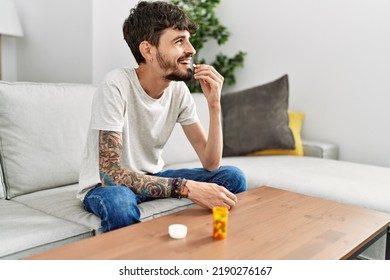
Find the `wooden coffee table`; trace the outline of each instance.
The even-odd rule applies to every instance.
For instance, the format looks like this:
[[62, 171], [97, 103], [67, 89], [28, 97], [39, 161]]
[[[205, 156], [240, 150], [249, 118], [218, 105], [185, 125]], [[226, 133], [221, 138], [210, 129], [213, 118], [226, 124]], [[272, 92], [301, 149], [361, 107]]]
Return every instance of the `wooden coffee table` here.
[[[389, 231], [390, 215], [385, 213], [347, 205], [274, 188], [263, 186], [238, 195], [239, 200], [236, 206], [229, 212], [228, 237], [224, 240], [213, 240], [212, 235], [212, 216], [211, 211], [197, 206], [170, 215], [144, 222], [70, 244], [32, 256], [28, 259], [184, 259], [299, 259], [303, 260], [316, 259], [343, 259], [354, 258], [371, 243], [385, 234], [387, 235], [387, 258], [389, 258]], [[186, 224], [188, 228], [188, 236], [184, 239], [171, 239], [168, 234], [168, 226], [174, 223]]]

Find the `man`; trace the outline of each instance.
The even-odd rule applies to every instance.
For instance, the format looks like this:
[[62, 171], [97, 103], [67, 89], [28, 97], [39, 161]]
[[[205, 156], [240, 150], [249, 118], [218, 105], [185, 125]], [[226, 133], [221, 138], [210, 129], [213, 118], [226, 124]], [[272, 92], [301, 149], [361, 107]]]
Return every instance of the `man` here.
[[[107, 75], [94, 96], [90, 127], [80, 174], [80, 190], [77, 196], [83, 200], [85, 209], [101, 217], [103, 232], [139, 222], [140, 212], [137, 205], [150, 199], [171, 197], [176, 198], [185, 197], [202, 206], [210, 209], [216, 206], [233, 207], [237, 201], [235, 194], [246, 190], [246, 181], [242, 172], [233, 166], [221, 166], [222, 140], [220, 96], [224, 78], [210, 65], [197, 65], [193, 73], [190, 66], [191, 58], [196, 53], [190, 42], [190, 36], [196, 32], [197, 28], [179, 8], [166, 2], [151, 2], [141, 1], [131, 11], [123, 26], [124, 37], [139, 65], [137, 69], [117, 69]], [[185, 134], [195, 150], [204, 168], [162, 171], [164, 163], [161, 157], [162, 150], [177, 122], [181, 124]], [[193, 78], [199, 80], [208, 105], [210, 118], [209, 133], [206, 135], [199, 121], [193, 99], [184, 81]]]

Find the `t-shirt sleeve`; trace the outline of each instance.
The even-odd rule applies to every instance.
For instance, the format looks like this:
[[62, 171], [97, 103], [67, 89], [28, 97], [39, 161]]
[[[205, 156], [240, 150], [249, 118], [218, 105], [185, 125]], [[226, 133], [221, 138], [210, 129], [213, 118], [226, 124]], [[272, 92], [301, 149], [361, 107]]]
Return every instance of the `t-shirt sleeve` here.
[[181, 124], [182, 125], [189, 125], [200, 121], [197, 112], [196, 105], [194, 99], [186, 86], [185, 85], [185, 89], [183, 89], [184, 95], [183, 93], [182, 99], [180, 103], [180, 111], [177, 122]]
[[116, 83], [115, 80], [109, 77], [106, 77], [102, 84], [98, 88], [96, 92], [94, 97], [92, 110], [91, 129], [122, 132], [124, 123], [124, 119], [126, 104], [121, 92], [119, 83]]

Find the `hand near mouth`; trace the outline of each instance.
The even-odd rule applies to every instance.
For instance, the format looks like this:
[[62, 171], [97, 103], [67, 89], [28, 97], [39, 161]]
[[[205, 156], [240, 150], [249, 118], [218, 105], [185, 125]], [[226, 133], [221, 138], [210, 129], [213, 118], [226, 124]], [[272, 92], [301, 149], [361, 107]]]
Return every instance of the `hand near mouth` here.
[[215, 104], [216, 101], [219, 105], [222, 88], [224, 80], [224, 77], [218, 73], [214, 67], [209, 65], [202, 64], [200, 65], [194, 65], [194, 78], [200, 81], [201, 88], [205, 96], [208, 101], [209, 105]]

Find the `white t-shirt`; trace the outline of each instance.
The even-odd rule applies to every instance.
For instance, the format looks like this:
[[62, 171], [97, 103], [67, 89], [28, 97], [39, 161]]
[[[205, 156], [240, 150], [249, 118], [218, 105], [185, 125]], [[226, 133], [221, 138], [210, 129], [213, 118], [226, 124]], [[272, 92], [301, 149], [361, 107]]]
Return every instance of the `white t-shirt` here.
[[161, 155], [164, 147], [176, 123], [188, 125], [199, 121], [194, 101], [187, 87], [184, 82], [172, 82], [159, 99], [153, 99], [144, 91], [139, 82], [135, 69], [116, 69], [107, 74], [103, 82], [99, 87], [94, 95], [90, 125], [80, 171], [78, 198], [83, 200], [86, 193], [100, 182], [99, 167], [99, 141], [98, 136], [100, 130], [122, 132], [123, 148], [121, 159], [121, 165], [126, 168], [139, 173], [155, 173], [161, 171], [164, 165]]

